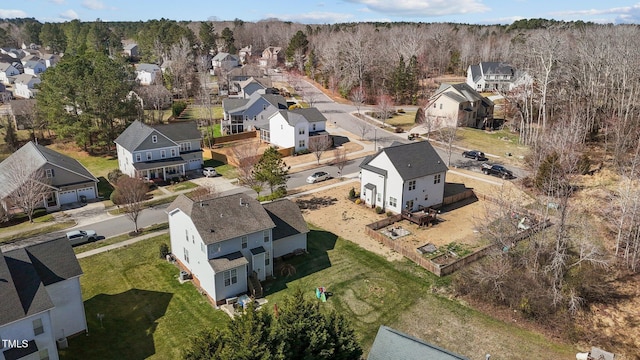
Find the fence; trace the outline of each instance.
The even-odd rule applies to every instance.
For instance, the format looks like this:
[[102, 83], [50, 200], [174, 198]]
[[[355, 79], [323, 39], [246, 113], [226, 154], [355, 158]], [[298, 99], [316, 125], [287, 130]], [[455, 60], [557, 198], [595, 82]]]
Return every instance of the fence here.
[[466, 189], [465, 191], [452, 195], [445, 197], [443, 200], [442, 206], [448, 205], [469, 198], [476, 196], [473, 189]]
[[256, 131], [248, 131], [246, 132], [239, 133], [235, 134], [232, 134], [214, 138], [215, 143], [214, 147], [216, 145], [240, 140], [256, 138], [258, 136], [258, 132]]

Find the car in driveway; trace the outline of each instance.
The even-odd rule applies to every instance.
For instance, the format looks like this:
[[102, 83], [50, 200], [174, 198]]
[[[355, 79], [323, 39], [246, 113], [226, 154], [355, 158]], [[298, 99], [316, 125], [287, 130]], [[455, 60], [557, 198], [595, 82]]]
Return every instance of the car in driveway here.
[[504, 166], [495, 164], [493, 165], [485, 163], [483, 163], [482, 166], [482, 172], [486, 175], [491, 175], [495, 176], [500, 177], [503, 179], [510, 179], [514, 178], [513, 173], [513, 172], [505, 168]]
[[87, 242], [96, 241], [97, 237], [96, 232], [92, 230], [76, 230], [72, 231], [66, 232], [66, 236], [72, 246], [82, 244]]
[[331, 178], [331, 175], [326, 172], [322, 171], [321, 171], [311, 174], [308, 178], [307, 176], [306, 182], [309, 183], [314, 183], [327, 180]]
[[206, 177], [214, 177], [218, 176], [218, 174], [214, 168], [212, 167], [205, 167], [203, 170], [203, 175]]
[[478, 150], [467, 150], [469, 151], [464, 151], [462, 152], [462, 156], [466, 158], [471, 158], [479, 161], [483, 161], [487, 160], [487, 159], [484, 153]]

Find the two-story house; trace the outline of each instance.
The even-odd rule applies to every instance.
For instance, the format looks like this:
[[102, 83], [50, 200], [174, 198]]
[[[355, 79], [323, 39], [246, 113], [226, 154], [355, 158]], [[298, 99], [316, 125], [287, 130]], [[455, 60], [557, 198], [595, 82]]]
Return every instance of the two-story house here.
[[20, 74], [20, 71], [10, 63], [2, 62], [0, 62], [0, 82], [1, 82], [6, 85], [10, 85], [12, 82], [13, 77], [14, 77]]
[[187, 171], [201, 169], [204, 164], [202, 154], [201, 144], [202, 136], [195, 122], [184, 122], [155, 125], [148, 125], [136, 120], [115, 140], [119, 167], [122, 173], [134, 177], [145, 177], [149, 179], [161, 179], [166, 180], [173, 177], [184, 175]]
[[44, 61], [37, 59], [39, 60], [31, 60], [24, 63], [24, 73], [32, 75], [37, 76], [45, 71], [47, 67], [46, 66], [44, 62]]
[[162, 72], [160, 67], [156, 64], [140, 63], [135, 66], [136, 80], [142, 85], [147, 85], [156, 84], [157, 82], [162, 83]]
[[123, 46], [123, 53], [125, 56], [132, 57], [137, 57], [139, 54], [139, 49], [138, 44], [134, 43], [130, 43], [128, 44]]
[[489, 121], [493, 119], [494, 103], [489, 99], [483, 96], [465, 83], [451, 84], [443, 83], [436, 92], [430, 99], [425, 109], [425, 115], [430, 122], [434, 125], [432, 128], [465, 126], [469, 127], [482, 128]]
[[326, 130], [326, 119], [322, 113], [316, 108], [300, 108], [291, 110], [282, 110], [275, 113], [269, 118], [269, 124], [268, 129], [261, 129], [261, 139], [279, 147], [288, 148], [293, 147], [295, 152], [303, 151], [308, 149], [313, 148], [312, 143], [329, 144], [328, 140], [330, 136]]
[[[49, 211], [58, 210], [63, 205], [94, 199], [98, 197], [97, 185], [98, 181], [89, 171], [76, 160], [70, 157], [30, 141], [0, 163], [0, 204], [7, 208], [13, 207], [9, 196], [31, 179], [46, 183], [51, 190], [42, 195], [43, 201], [42, 206]], [[19, 171], [19, 176], [14, 174]]]
[[38, 77], [30, 74], [22, 73], [24, 74], [17, 75], [14, 80], [14, 96], [16, 97], [28, 99], [34, 97], [37, 92], [36, 86], [41, 83], [41, 79]]
[[397, 213], [404, 211], [414, 211], [442, 204], [444, 197], [444, 190], [446, 175], [448, 168], [432, 146], [427, 140], [405, 144], [395, 142], [390, 146], [382, 149], [375, 154], [365, 157], [360, 166], [361, 172], [361, 180], [360, 197], [364, 203], [373, 207], [379, 206], [384, 209]]
[[499, 62], [481, 62], [477, 65], [469, 65], [467, 73], [466, 83], [472, 88], [479, 92], [496, 91], [506, 92], [513, 88], [513, 82], [515, 79], [515, 69], [511, 66], [505, 63]]
[[246, 99], [251, 97], [254, 93], [265, 94], [268, 87], [260, 81], [257, 80], [253, 77], [241, 77], [238, 79], [232, 79], [230, 84], [229, 93], [229, 98], [242, 98]]
[[250, 282], [260, 282], [273, 275], [273, 259], [300, 249], [306, 250], [308, 228], [296, 204], [289, 200], [283, 199], [262, 205], [256, 200], [244, 194], [231, 195], [195, 201], [182, 194], [167, 208], [169, 221], [172, 252], [181, 267], [191, 274], [196, 284], [205, 291], [213, 303], [220, 304], [226, 299], [245, 293], [249, 290]]
[[221, 126], [223, 134], [232, 134], [263, 128], [268, 126], [270, 116], [280, 110], [285, 110], [288, 108], [286, 99], [280, 95], [270, 94], [262, 94], [255, 92], [246, 99], [223, 99], [222, 105], [223, 109], [223, 118], [221, 122]]
[[58, 359], [57, 345], [64, 346], [68, 336], [86, 332], [87, 328], [86, 319], [79, 278], [82, 274], [82, 270], [68, 240], [65, 237], [33, 244], [31, 240], [0, 246], [0, 332], [0, 359]]
[[283, 61], [284, 57], [284, 54], [281, 47], [269, 46], [263, 50], [261, 57], [259, 60], [259, 66], [264, 67], [272, 67], [277, 66], [278, 63]]
[[238, 56], [224, 52], [220, 52], [213, 57], [211, 61], [212, 63], [212, 67], [214, 72], [219, 69], [225, 70], [229, 70], [236, 67], [240, 66], [240, 60]]

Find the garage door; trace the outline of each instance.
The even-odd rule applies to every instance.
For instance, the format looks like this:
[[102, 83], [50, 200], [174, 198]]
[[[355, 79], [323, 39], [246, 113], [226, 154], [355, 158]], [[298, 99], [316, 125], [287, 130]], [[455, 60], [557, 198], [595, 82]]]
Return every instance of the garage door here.
[[187, 170], [196, 170], [201, 168], [201, 164], [199, 159], [190, 159], [187, 166]]
[[78, 199], [81, 196], [85, 196], [87, 200], [93, 199], [96, 197], [95, 192], [93, 187], [90, 187], [86, 188], [82, 188], [77, 190]]
[[76, 190], [70, 190], [68, 191], [61, 191], [59, 194], [60, 205], [65, 204], [76, 202], [78, 201], [77, 196]]

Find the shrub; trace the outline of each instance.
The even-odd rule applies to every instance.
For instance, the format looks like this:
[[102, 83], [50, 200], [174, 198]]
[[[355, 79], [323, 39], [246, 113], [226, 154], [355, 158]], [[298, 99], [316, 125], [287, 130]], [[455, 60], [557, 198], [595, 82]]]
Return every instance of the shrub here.
[[349, 191], [349, 197], [350, 199], [354, 199], [356, 194], [355, 189], [353, 186]]
[[355, 203], [359, 205], [360, 203], [361, 205], [362, 201], [359, 197], [358, 199], [356, 199]]
[[120, 169], [115, 169], [111, 171], [110, 171], [107, 176], [108, 181], [112, 184], [116, 184], [118, 179], [123, 175], [123, 174]]
[[387, 217], [389, 217], [393, 216], [393, 212], [389, 211], [386, 212]]
[[377, 214], [381, 214], [385, 211], [381, 208], [383, 207], [377, 206], [376, 205], [375, 211]]
[[397, 113], [401, 113], [401, 114], [405, 113], [405, 110], [403, 108], [399, 108], [397, 111]]
[[162, 259], [166, 259], [166, 256], [170, 254], [169, 248], [167, 244], [165, 243], [163, 243], [159, 245], [159, 250], [160, 258]]
[[172, 115], [173, 117], [177, 117], [186, 109], [187, 105], [185, 102], [181, 101], [176, 101], [178, 102], [174, 102], [172, 106]]
[[118, 205], [119, 205], [119, 200], [118, 202], [119, 194], [117, 189], [110, 194], [110, 199], [113, 204]]
[[401, 133], [405, 130], [404, 129], [400, 127], [397, 127], [394, 129], [395, 133]]

